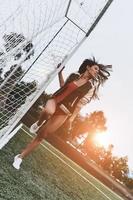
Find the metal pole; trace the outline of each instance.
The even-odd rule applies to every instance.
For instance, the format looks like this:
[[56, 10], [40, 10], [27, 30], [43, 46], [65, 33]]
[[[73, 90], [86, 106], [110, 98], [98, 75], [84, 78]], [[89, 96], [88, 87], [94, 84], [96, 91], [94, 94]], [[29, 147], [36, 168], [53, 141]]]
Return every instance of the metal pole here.
[[68, 4], [68, 8], [67, 6], [65, 17], [67, 17], [67, 16], [71, 2], [73, 0], [70, 0]]
[[95, 21], [92, 25], [88, 31], [86, 35], [87, 38], [93, 30], [95, 28], [99, 21], [102, 17], [113, 1], [114, 0], [108, 0], [108, 1], [104, 7], [101, 12], [98, 16]]

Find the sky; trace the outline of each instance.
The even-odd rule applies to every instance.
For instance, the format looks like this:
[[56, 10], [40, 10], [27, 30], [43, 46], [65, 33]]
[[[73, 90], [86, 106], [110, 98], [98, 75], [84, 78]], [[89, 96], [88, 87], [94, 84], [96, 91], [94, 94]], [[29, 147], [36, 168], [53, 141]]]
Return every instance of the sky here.
[[[133, 18], [132, 9], [133, 11], [133, 0], [127, 0], [126, 1], [120, 0], [114, 0], [110, 7], [105, 14], [91, 34], [71, 59], [66, 65], [64, 72], [64, 77], [67, 77], [71, 72], [76, 71], [84, 59], [89, 58], [93, 56], [101, 63], [106, 64], [112, 64], [113, 68], [113, 73], [112, 71], [111, 76], [99, 93], [100, 97], [100, 101], [94, 101], [89, 104], [82, 110], [82, 114], [88, 113], [92, 112], [96, 110], [100, 110], [104, 111], [105, 116], [107, 120], [107, 125], [108, 129], [106, 135], [106, 142], [114, 144], [114, 155], [123, 156], [128, 155], [129, 161], [129, 165], [133, 170], [133, 158], [132, 154], [133, 150], [133, 124], [133, 94], [132, 90], [133, 82], [132, 76], [133, 72], [132, 45], [133, 45], [133, 27], [131, 23], [131, 19]], [[55, 83], [59, 84], [56, 78], [50, 85], [47, 89], [48, 92], [53, 92], [55, 89]], [[56, 87], [57, 90], [57, 84]]]

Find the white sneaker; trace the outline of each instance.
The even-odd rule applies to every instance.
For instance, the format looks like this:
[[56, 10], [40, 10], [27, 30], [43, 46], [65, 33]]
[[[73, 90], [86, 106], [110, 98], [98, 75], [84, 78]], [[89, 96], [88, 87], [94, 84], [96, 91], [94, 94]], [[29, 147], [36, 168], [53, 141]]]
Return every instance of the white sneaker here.
[[18, 170], [20, 169], [20, 166], [22, 162], [22, 158], [19, 157], [20, 154], [16, 155], [14, 158], [13, 167]]
[[31, 133], [35, 133], [39, 130], [40, 126], [37, 125], [37, 122], [39, 121], [35, 122], [35, 123], [31, 125], [30, 129], [29, 129]]

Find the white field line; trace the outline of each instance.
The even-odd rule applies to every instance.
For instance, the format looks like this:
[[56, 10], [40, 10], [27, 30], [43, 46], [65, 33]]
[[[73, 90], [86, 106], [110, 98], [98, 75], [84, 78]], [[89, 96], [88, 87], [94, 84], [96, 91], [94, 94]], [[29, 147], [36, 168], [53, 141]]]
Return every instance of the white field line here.
[[[41, 143], [42, 146], [48, 151], [56, 157], [61, 161], [75, 172], [87, 182], [91, 185], [103, 195], [109, 200], [113, 200], [109, 197], [102, 191], [92, 183], [85, 177], [77, 171], [70, 165], [67, 163], [55, 153], [52, 151], [47, 147], [43, 144]], [[123, 200], [123, 198], [122, 198], [115, 193], [107, 187], [94, 177], [93, 176], [89, 174], [89, 176], [90, 176], [105, 187], [108, 189], [106, 190], [108, 190], [116, 196], [121, 200]], [[27, 136], [28, 134], [31, 138], [35, 138], [24, 129], [22, 127], [21, 130], [23, 130], [26, 134], [27, 132]], [[67, 157], [67, 159], [71, 161], [72, 160]], [[62, 155], [66, 157], [65, 155], [60, 152]], [[74, 163], [75, 165], [75, 162]]]

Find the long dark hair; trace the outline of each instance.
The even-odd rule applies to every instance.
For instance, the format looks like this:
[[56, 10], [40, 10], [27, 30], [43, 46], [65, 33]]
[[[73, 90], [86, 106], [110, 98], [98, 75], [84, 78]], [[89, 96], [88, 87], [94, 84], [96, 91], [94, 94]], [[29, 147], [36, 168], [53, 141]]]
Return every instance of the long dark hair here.
[[98, 80], [100, 84], [105, 82], [108, 78], [110, 75], [110, 71], [109, 73], [110, 69], [111, 71], [112, 65], [107, 65], [99, 64], [96, 60], [94, 56], [92, 59], [85, 59], [82, 64], [81, 64], [79, 68], [78, 73], [82, 74], [86, 71], [87, 67], [88, 66], [92, 67], [93, 65], [97, 65], [99, 68], [99, 73], [97, 77], [97, 82]]
[[98, 93], [99, 86], [105, 82], [108, 78], [110, 76], [110, 72], [112, 68], [112, 65], [107, 65], [99, 64], [96, 60], [94, 56], [92, 59], [85, 59], [81, 65], [80, 66], [78, 72], [79, 74], [83, 74], [86, 70], [88, 65], [89, 66], [92, 67], [93, 65], [97, 65], [99, 68], [99, 72], [96, 78], [93, 79], [93, 82], [95, 86], [96, 84], [96, 88], [93, 95], [94, 98], [98, 98], [97, 92]]
[[79, 68], [78, 73], [82, 74], [86, 71], [87, 67], [87, 66], [91, 66], [90, 67], [94, 65], [98, 65], [97, 61], [96, 63], [94, 56], [93, 59], [85, 59], [82, 64], [81, 64]]
[[97, 76], [97, 77], [92, 79], [92, 82], [95, 88], [95, 90], [94, 90], [92, 98], [95, 99], [93, 98], [98, 98], [99, 100], [98, 96], [98, 92], [100, 84], [101, 85], [107, 80], [110, 75], [110, 70], [111, 72], [112, 65], [107, 65], [99, 64], [95, 59], [95, 57], [91, 58], [93, 59], [85, 59], [82, 64], [81, 64], [79, 68], [78, 73], [74, 73], [70, 74], [65, 83], [65, 85], [75, 80], [79, 79], [80, 75], [84, 73], [86, 71], [87, 67], [88, 66], [92, 67], [93, 65], [97, 65], [99, 68], [99, 72]]

